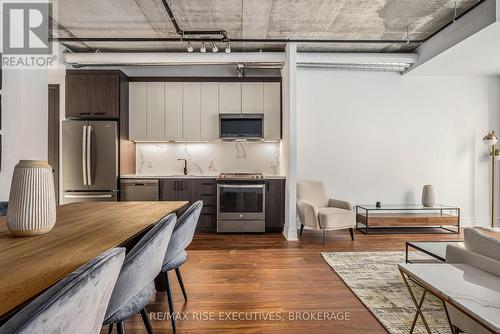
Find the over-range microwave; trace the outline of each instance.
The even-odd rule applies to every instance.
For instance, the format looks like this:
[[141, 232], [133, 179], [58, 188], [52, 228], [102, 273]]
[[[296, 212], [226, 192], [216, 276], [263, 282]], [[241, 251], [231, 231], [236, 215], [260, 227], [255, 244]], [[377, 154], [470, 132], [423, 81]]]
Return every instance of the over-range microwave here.
[[223, 140], [236, 140], [240, 139], [249, 140], [263, 140], [263, 124], [264, 120], [262, 114], [248, 114], [237, 113], [233, 114], [219, 114], [219, 129], [220, 133], [219, 138]]

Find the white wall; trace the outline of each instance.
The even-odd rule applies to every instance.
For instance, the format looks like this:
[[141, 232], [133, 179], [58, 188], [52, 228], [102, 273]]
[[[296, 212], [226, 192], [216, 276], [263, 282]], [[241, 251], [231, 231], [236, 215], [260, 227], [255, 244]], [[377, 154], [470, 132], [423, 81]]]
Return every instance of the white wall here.
[[48, 82], [47, 75], [47, 70], [3, 69], [2, 106], [2, 165], [0, 173], [0, 200], [4, 201], [8, 200], [11, 180], [14, 167], [21, 159], [37, 159], [46, 160], [48, 145], [48, 115], [47, 111], [48, 105], [47, 101], [48, 91], [47, 86]]
[[346, 72], [318, 70], [298, 70], [298, 180], [315, 179], [324, 180], [331, 194], [336, 197], [351, 200], [358, 204], [374, 204], [377, 200], [387, 204], [420, 202], [422, 185], [434, 184], [438, 203], [460, 205], [464, 224], [488, 225], [489, 220], [490, 172], [487, 148], [480, 139], [490, 129], [499, 129], [500, 95], [500, 79], [484, 77], [413, 77], [390, 73]]
[[223, 172], [259, 172], [268, 175], [279, 175], [280, 171], [280, 143], [260, 143], [223, 142], [219, 143], [137, 143], [136, 150], [136, 170], [138, 174], [183, 174], [183, 162], [177, 161], [178, 158], [188, 160], [188, 169], [190, 174], [217, 174]]

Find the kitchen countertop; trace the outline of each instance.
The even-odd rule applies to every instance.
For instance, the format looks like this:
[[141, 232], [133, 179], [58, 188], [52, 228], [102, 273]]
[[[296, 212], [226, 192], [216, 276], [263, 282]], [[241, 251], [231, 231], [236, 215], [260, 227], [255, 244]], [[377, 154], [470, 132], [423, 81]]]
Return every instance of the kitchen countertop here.
[[[120, 175], [120, 178], [125, 179], [150, 179], [173, 178], [196, 179], [203, 178], [217, 178], [219, 174], [193, 174], [189, 175], [175, 174], [126, 174], [124, 175]], [[263, 175], [267, 179], [286, 179], [286, 176], [278, 175]]]

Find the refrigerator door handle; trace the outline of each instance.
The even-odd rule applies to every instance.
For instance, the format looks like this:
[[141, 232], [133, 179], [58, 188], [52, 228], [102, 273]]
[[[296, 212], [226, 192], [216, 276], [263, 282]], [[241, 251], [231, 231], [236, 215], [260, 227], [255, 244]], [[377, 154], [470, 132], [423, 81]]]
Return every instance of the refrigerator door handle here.
[[82, 140], [82, 167], [83, 185], [87, 186], [88, 185], [87, 178], [87, 125], [83, 125]]
[[86, 157], [87, 181], [88, 185], [92, 185], [93, 184], [92, 173], [92, 168], [93, 164], [92, 163], [92, 139], [93, 129], [91, 125], [90, 125], [88, 126], [87, 127], [87, 133], [86, 144], [87, 148]]
[[64, 197], [67, 198], [76, 198], [80, 199], [91, 198], [112, 198], [112, 195], [110, 194], [106, 194], [88, 195], [83, 194], [81, 195], [77, 195], [65, 194]]

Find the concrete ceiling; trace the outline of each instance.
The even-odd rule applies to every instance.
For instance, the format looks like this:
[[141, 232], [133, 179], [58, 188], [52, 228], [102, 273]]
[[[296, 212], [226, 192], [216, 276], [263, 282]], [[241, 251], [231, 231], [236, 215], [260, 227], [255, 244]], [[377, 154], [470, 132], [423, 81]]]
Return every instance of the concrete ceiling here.
[[[409, 29], [409, 38], [413, 40], [423, 40], [453, 19], [456, 3], [458, 16], [480, 0], [215, 0], [167, 0], [180, 27], [185, 30], [227, 30], [229, 38], [246, 38], [344, 39], [387, 40], [406, 39], [407, 26]], [[51, 0], [54, 8], [53, 37], [178, 37], [172, 24], [160, 0]], [[178, 52], [185, 50], [185, 43], [156, 42], [152, 43], [122, 42], [95, 42], [91, 43], [67, 43], [72, 49], [80, 51], [112, 51], [129, 50]], [[298, 51], [363, 52], [405, 52], [414, 50], [419, 44], [299, 44]], [[232, 51], [279, 51], [284, 49], [284, 43], [231, 43]]]

